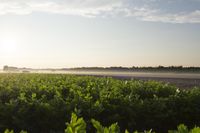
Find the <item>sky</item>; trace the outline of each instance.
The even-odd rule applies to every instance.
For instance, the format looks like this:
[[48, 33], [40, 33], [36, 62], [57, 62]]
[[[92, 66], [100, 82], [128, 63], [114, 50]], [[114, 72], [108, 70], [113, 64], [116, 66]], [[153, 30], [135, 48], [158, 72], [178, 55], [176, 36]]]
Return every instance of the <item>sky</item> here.
[[160, 65], [167, 66], [177, 66], [181, 65], [186, 66], [200, 66], [200, 0], [0, 0], [0, 68], [4, 65], [21, 67], [44, 68], [90, 67], [99, 66], [99, 67], [120, 66], [130, 67], [133, 66], [156, 66]]

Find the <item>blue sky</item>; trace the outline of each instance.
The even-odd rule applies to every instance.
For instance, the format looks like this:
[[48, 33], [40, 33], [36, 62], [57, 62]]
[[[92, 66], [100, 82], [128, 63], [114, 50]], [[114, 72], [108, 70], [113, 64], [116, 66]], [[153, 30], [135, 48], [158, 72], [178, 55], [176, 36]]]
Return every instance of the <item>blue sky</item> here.
[[0, 0], [0, 67], [6, 64], [20, 67], [24, 66], [37, 68], [56, 67], [70, 67], [93, 66], [154, 66], [163, 65], [167, 66], [171, 65], [200, 66], [200, 0], [100, 0], [12, 0]]

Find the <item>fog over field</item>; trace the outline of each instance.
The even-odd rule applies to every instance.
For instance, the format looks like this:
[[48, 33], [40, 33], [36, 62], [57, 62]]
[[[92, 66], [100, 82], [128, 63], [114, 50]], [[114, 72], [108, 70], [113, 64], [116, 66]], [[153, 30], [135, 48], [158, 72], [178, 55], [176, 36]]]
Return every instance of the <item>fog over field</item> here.
[[[148, 78], [152, 77], [159, 78], [178, 78], [195, 79], [200, 79], [200, 74], [196, 73], [198, 74], [192, 73], [175, 73], [159, 72], [122, 72], [118, 71], [120, 72], [113, 71], [115, 72], [109, 71], [111, 72], [93, 71], [54, 71], [56, 72], [48, 71], [38, 71], [35, 73], [47, 73], [64, 74], [68, 74], [83, 75], [87, 75], [102, 76], [119, 77], [125, 77], [129, 78], [140, 77], [144, 77]], [[33, 72], [34, 74], [34, 71]]]
[[[133, 79], [136, 80], [145, 80], [143, 81], [153, 80], [161, 82], [168, 83], [175, 85], [178, 87], [183, 88], [200, 87], [200, 73], [187, 73], [169, 72], [132, 72], [114, 71], [87, 71], [69, 70], [62, 71], [56, 70], [58, 71], [42, 70], [31, 70], [33, 71], [28, 71], [28, 73], [47, 74], [58, 74], [75, 75], [86, 76], [105, 77], [110, 77], [118, 79], [127, 80]], [[2, 70], [0, 70], [0, 73], [24, 73], [24, 72], [17, 71], [19, 72], [6, 72]]]

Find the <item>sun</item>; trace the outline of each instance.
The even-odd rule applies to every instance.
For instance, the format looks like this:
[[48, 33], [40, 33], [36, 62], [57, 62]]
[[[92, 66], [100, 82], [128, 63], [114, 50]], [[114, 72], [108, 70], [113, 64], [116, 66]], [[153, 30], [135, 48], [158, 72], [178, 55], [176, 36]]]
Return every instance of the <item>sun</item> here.
[[2, 38], [0, 41], [0, 51], [5, 54], [8, 55], [12, 55], [16, 54], [17, 50], [17, 40], [13, 38]]

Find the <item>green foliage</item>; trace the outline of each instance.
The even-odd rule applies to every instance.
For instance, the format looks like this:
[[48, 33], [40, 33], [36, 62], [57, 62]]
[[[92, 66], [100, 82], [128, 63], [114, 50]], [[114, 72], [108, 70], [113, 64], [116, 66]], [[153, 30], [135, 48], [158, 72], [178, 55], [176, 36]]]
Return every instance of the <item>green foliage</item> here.
[[189, 132], [192, 133], [200, 133], [200, 127], [196, 127], [194, 128]]
[[66, 128], [65, 133], [86, 133], [86, 124], [84, 120], [82, 119], [84, 118], [79, 118], [75, 115], [77, 114], [72, 113], [71, 120], [71, 122], [69, 123], [67, 123], [67, 130]]
[[22, 131], [24, 130], [20, 131], [20, 133], [29, 133], [26, 131]]
[[12, 130], [7, 129], [3, 132], [6, 133], [14, 133], [14, 131]]
[[188, 127], [183, 124], [180, 124], [177, 129], [177, 130], [168, 131], [168, 133], [200, 133], [200, 127], [194, 127], [194, 128], [190, 130], [187, 128]]
[[[14, 133], [14, 131], [12, 130], [7, 129], [3, 132], [6, 133]], [[18, 132], [21, 133], [28, 133], [28, 132], [21, 130], [23, 131]]]
[[[65, 133], [86, 133], [86, 124], [83, 118], [78, 118], [76, 114], [74, 113], [72, 113], [71, 119], [70, 123], [66, 123], [67, 127], [65, 130]], [[96, 130], [96, 132], [94, 133], [121, 133], [120, 130], [120, 128], [117, 123], [115, 123], [108, 127], [103, 127], [100, 123], [100, 122], [93, 119], [91, 121]], [[198, 127], [194, 127], [193, 129], [189, 130], [184, 124], [180, 124], [177, 128], [177, 130], [169, 130], [168, 133], [200, 133], [200, 128]], [[4, 132], [5, 133], [15, 133], [13, 132], [15, 131], [6, 129]], [[139, 132], [142, 133], [157, 133], [150, 130], [146, 131], [146, 130], [143, 132]], [[20, 133], [29, 133], [27, 132], [22, 130]], [[125, 130], [125, 133], [129, 133], [129, 131], [127, 130]], [[134, 131], [133, 133], [139, 133], [138, 131]]]
[[[101, 122], [105, 126], [101, 126], [103, 131], [118, 131], [117, 125], [119, 125], [121, 131], [125, 131], [126, 129], [132, 133], [136, 130], [141, 131], [148, 129], [161, 133], [166, 133], [169, 129], [173, 129], [180, 123], [184, 123], [190, 128], [195, 126], [200, 126], [200, 89], [196, 87], [186, 90], [180, 89], [174, 86], [168, 84], [152, 81], [124, 80], [119, 80], [111, 78], [101, 78], [89, 76], [77, 76], [61, 74], [0, 74], [0, 132], [4, 132], [7, 128], [16, 131], [26, 130], [31, 133], [63, 132], [66, 126], [64, 122], [70, 120], [70, 115], [73, 111], [79, 116], [83, 117], [87, 126], [85, 131], [93, 133], [97, 130], [92, 126], [91, 119], [93, 118]], [[110, 127], [111, 123], [118, 123]], [[77, 121], [73, 121], [76, 123], [79, 121], [77, 117]], [[95, 128], [97, 128], [98, 123], [96, 123]], [[77, 127], [71, 126], [72, 129]]]
[[181, 133], [189, 133], [189, 131], [187, 127], [184, 125], [182, 124], [178, 126], [178, 131], [176, 132]]
[[97, 130], [96, 133], [120, 133], [120, 131], [119, 127], [117, 123], [113, 124], [109, 127], [104, 127], [100, 124], [101, 123], [93, 119], [91, 121], [93, 125], [96, 129]]

